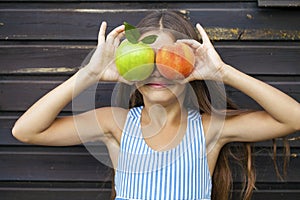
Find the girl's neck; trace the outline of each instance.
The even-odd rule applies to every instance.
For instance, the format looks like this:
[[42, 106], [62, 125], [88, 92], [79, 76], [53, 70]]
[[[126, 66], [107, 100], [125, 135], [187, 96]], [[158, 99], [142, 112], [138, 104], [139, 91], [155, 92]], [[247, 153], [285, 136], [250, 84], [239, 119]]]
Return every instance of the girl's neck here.
[[142, 114], [145, 120], [146, 118], [151, 119], [157, 121], [163, 121], [167, 120], [165, 119], [166, 117], [168, 121], [173, 122], [171, 121], [177, 122], [181, 117], [182, 113], [186, 110], [183, 106], [183, 105], [177, 102], [178, 103], [168, 104], [170, 105], [152, 104], [147, 104], [145, 103]]
[[172, 125], [172, 124], [177, 125], [181, 123], [182, 121], [186, 120], [187, 113], [186, 108], [179, 102], [178, 102], [171, 104], [167, 105], [153, 104], [147, 104], [146, 102], [142, 112], [142, 125], [145, 127], [150, 127], [155, 128], [153, 127], [158, 127], [162, 128], [163, 127], [167, 124]]
[[184, 136], [186, 128], [187, 120], [187, 112], [185, 108], [179, 104], [170, 106], [163, 106], [159, 104], [152, 105], [150, 106], [146, 104], [142, 111], [141, 121], [143, 137], [144, 137], [146, 143], [153, 149], [159, 151], [168, 150], [173, 148], [177, 146], [180, 142]]

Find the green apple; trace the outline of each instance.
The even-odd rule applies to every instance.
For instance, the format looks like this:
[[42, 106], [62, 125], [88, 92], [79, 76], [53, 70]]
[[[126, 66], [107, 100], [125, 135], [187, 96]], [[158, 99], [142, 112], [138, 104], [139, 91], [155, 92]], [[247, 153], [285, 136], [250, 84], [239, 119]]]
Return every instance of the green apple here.
[[125, 35], [127, 39], [123, 41], [116, 51], [116, 55], [115, 62], [118, 72], [122, 76], [127, 80], [132, 81], [140, 81], [144, 80], [151, 75], [154, 69], [155, 53], [153, 49], [149, 45], [156, 41], [157, 35], [150, 35], [140, 40], [141, 36], [140, 31], [134, 26], [124, 22], [125, 28]]
[[116, 58], [115, 63], [119, 74], [127, 80], [132, 81], [140, 81], [145, 79], [150, 76], [154, 69], [154, 65], [155, 55], [154, 51], [149, 45], [142, 42], [139, 42], [135, 44], [132, 43], [125, 39], [117, 49], [116, 52]]

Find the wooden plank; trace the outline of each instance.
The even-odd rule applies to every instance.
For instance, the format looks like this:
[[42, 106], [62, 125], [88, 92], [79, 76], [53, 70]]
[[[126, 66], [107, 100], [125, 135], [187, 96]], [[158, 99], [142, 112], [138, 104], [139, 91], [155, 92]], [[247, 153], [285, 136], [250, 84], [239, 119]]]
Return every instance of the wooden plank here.
[[224, 61], [232, 65], [238, 69], [248, 74], [253, 75], [294, 75], [298, 74], [299, 68], [297, 63], [299, 63], [300, 48], [297, 47], [291, 44], [287, 46], [283, 45], [282, 46], [276, 45], [269, 45], [257, 44], [249, 45], [245, 44], [237, 45], [220, 45], [216, 44], [216, 49]]
[[[82, 189], [66, 188], [65, 189], [49, 187], [50, 188], [28, 188], [24, 187], [20, 188], [16, 187], [17, 188], [8, 188], [10, 189], [3, 188], [3, 191], [0, 190], [0, 195], [3, 200], [12, 200], [16, 199], [29, 200], [35, 199], [52, 200], [63, 200], [67, 199], [78, 200], [84, 199], [103, 200], [110, 200], [110, 189], [101, 189], [96, 190], [87, 188], [86, 190]], [[255, 200], [263, 200], [267, 198], [272, 198], [272, 200], [293, 199], [299, 199], [299, 190], [291, 190], [285, 189], [287, 190], [262, 190], [254, 191], [254, 195], [252, 199]], [[239, 194], [240, 190], [233, 190], [233, 200], [240, 200]], [[31, 187], [29, 183], [27, 187]]]
[[[269, 149], [262, 150], [255, 152], [254, 157], [254, 164], [256, 172], [256, 180], [257, 184], [270, 184], [274, 183], [279, 184], [283, 183], [283, 181], [277, 176], [274, 165], [273, 160], [273, 154], [271, 150]], [[291, 151], [295, 153], [295, 156], [291, 156], [288, 164], [289, 164], [287, 168], [287, 177], [284, 179], [284, 183], [300, 183], [300, 173], [298, 169], [300, 162], [299, 152], [299, 148], [295, 148]], [[240, 167], [238, 166], [233, 162], [232, 161], [232, 166], [233, 178], [235, 182], [241, 182], [242, 180]], [[277, 161], [279, 170], [281, 174], [282, 176], [283, 174], [283, 158], [282, 154], [277, 154]], [[264, 187], [261, 188], [264, 189]]]
[[[100, 4], [94, 3], [95, 4], [83, 4], [75, 9], [62, 8], [40, 9], [35, 8], [19, 9], [2, 9], [0, 13], [1, 25], [0, 39], [5, 40], [23, 40], [27, 39], [34, 40], [95, 40], [101, 19], [108, 21], [109, 29], [123, 23], [124, 18], [130, 23], [135, 24], [148, 13], [159, 8], [174, 9], [180, 10], [188, 15], [191, 19], [193, 23], [200, 21], [214, 40], [299, 40], [300, 36], [299, 31], [299, 24], [300, 14], [295, 10], [283, 10], [279, 12], [272, 9], [262, 9], [258, 10], [256, 3], [235, 4], [237, 3], [220, 3], [216, 4], [212, 3], [191, 3], [184, 5], [184, 3], [161, 4], [155, 5], [150, 3], [136, 4], [131, 4], [124, 8], [107, 9]], [[129, 7], [133, 5], [135, 9]], [[93, 5], [93, 8], [89, 7]]]
[[[258, 182], [255, 184], [256, 188], [253, 192], [253, 197], [250, 199], [257, 200], [266, 199], [268, 198], [281, 200], [284, 199], [298, 199], [300, 192], [299, 188], [300, 188], [299, 182], [290, 182], [292, 183], [284, 182], [280, 182], [270, 183]], [[234, 182], [232, 196], [233, 194], [233, 200], [239, 200], [240, 198], [240, 194], [242, 187], [241, 183], [237, 182]]]
[[[227, 87], [228, 96], [239, 106], [242, 108], [256, 109], [260, 109], [260, 106], [253, 100], [249, 97], [237, 90], [229, 87]], [[279, 82], [281, 81], [275, 82], [276, 81], [268, 83], [271, 84], [271, 85], [288, 94], [299, 102], [300, 100], [300, 90], [299, 92], [300, 86], [300, 82], [288, 83], [290, 82]]]
[[[70, 45], [66, 44], [56, 45], [4, 45], [0, 46], [0, 58], [1, 62], [0, 67], [0, 75], [66, 75], [68, 76], [74, 74], [83, 63], [84, 60], [87, 56], [96, 46], [90, 45], [79, 44], [77, 45]], [[300, 75], [300, 69], [298, 65], [300, 62], [300, 45], [296, 42], [291, 44], [285, 43], [279, 45], [276, 43], [254, 43], [248, 44], [216, 43], [215, 46], [217, 50], [220, 54], [224, 61], [229, 63], [241, 70], [249, 74], [284, 75]]]
[[[1, 199], [4, 200], [20, 199], [25, 200], [39, 199], [48, 200], [63, 200], [67, 199], [78, 200], [84, 199], [103, 200], [110, 200], [110, 194], [111, 190], [109, 189], [76, 189], [69, 188], [65, 189], [41, 188], [10, 188], [4, 191], [0, 191]], [[299, 190], [290, 190], [264, 190], [254, 191], [252, 200], [264, 200], [267, 198], [272, 198], [272, 200], [283, 200], [281, 199], [290, 200], [294, 200], [300, 198]], [[233, 200], [240, 200], [240, 190], [235, 190], [233, 193]]]
[[[73, 153], [68, 154], [61, 152], [54, 152], [50, 154], [50, 152], [26, 152], [25, 151], [16, 153], [10, 152], [5, 153], [1, 151], [0, 158], [0, 164], [1, 168], [0, 177], [1, 181], [9, 180], [10, 181], [43, 181], [89, 181], [110, 182], [112, 179], [112, 169], [106, 166], [89, 154], [83, 154]], [[109, 159], [107, 155], [105, 159]]]
[[[27, 183], [22, 187], [18, 187], [19, 183], [8, 184], [12, 186], [8, 188], [4, 187], [6, 183], [4, 183], [2, 188], [2, 190], [0, 186], [0, 194], [2, 199], [5, 200], [19, 199], [26, 200], [38, 199], [49, 200], [60, 200], [71, 199], [78, 200], [82, 199], [109, 200], [109, 197], [111, 189], [103, 189], [99, 187], [97, 191], [94, 187], [85, 189], [77, 188], [73, 188], [71, 184], [69, 188], [59, 188], [61, 187], [54, 188], [57, 184], [52, 182], [48, 183], [49, 187], [45, 187], [46, 184], [42, 183], [32, 183]], [[299, 195], [299, 190], [295, 189], [283, 189], [279, 190], [271, 189], [265, 189], [263, 190], [258, 190], [254, 191], [254, 195], [252, 199], [257, 200], [268, 198], [272, 198], [272, 200], [293, 199], [298, 199]], [[233, 200], [239, 200], [240, 198], [239, 196], [240, 190], [236, 189], [233, 192]], [[86, 183], [87, 187], [90, 185]], [[268, 186], [272, 188], [272, 185]], [[260, 188], [260, 185], [257, 186]], [[84, 183], [81, 184], [84, 185]]]
[[107, 186], [107, 184], [99, 182], [91, 182], [93, 183], [85, 182], [49, 182], [0, 182], [0, 192], [1, 200], [15, 200], [19, 199], [26, 200], [38, 199], [49, 200], [64, 200], [68, 199], [77, 200], [87, 199], [100, 200], [110, 199], [111, 193], [111, 185]]
[[[60, 81], [23, 81], [19, 80], [15, 81], [11, 81], [0, 81], [0, 91], [4, 98], [0, 98], [0, 111], [24, 111], [28, 109], [30, 105], [31, 105], [41, 97], [62, 82]], [[110, 98], [112, 97], [115, 84], [113, 83], [102, 83], [98, 85], [97, 90], [93, 87], [85, 91], [76, 98], [72, 103], [68, 104], [64, 110], [65, 111], [86, 111], [94, 108], [112, 105], [111, 101], [115, 99]], [[297, 100], [300, 101], [300, 95], [299, 86], [300, 82], [296, 80], [291, 82], [271, 82], [271, 84], [280, 89], [284, 92], [289, 94]], [[258, 108], [256, 103], [247, 96], [238, 91], [229, 88], [228, 91], [229, 97], [236, 101], [240, 106], [254, 109]]]
[[0, 146], [3, 145], [23, 145], [22, 143], [17, 140], [12, 136], [12, 132], [11, 131], [14, 124], [18, 117], [13, 117], [9, 116], [5, 117], [1, 116], [0, 121]]
[[63, 43], [65, 44], [55, 45], [44, 44], [34, 45], [2, 45], [0, 48], [0, 58], [2, 62], [1, 67], [0, 73], [5, 75], [8, 74], [72, 74], [80, 67], [82, 62], [86, 57], [95, 47], [91, 45], [83, 45], [79, 43], [76, 45], [70, 45]]
[[[47, 2], [79, 2], [77, 3], [84, 2], [104, 2], [101, 0], [47, 0]], [[189, 0], [189, 2], [216, 2], [223, 1], [225, 0]], [[153, 2], [182, 2], [182, 0], [150, 0]], [[228, 0], [228, 2], [255, 2], [258, 0]], [[134, 0], [126, 0], [126, 2], [149, 2], [149, 0], [138, 0], [140, 1]], [[123, 1], [117, 0], [105, 0], [105, 2], [115, 2], [119, 3]], [[43, 2], [43, 0], [26, 0], [29, 2]], [[14, 2], [24, 2], [24, 0], [14, 0]], [[6, 0], [2, 0], [2, 2], [11, 2], [7, 0]]]
[[109, 30], [124, 22], [120, 19], [131, 19], [130, 23], [137, 23], [148, 11], [128, 11], [126, 12], [122, 10], [95, 10], [97, 11], [89, 10], [88, 11], [82, 10], [54, 10], [4, 10], [0, 11], [1, 25], [0, 39], [5, 40], [58, 40], [95, 40], [96, 38], [100, 22], [104, 20], [108, 22]]
[[[244, 8], [240, 10], [236, 9], [228, 10], [225, 9], [219, 12], [213, 12], [210, 10], [192, 10], [189, 12], [189, 16], [192, 22], [199, 22], [203, 25], [211, 39], [216, 40], [288, 40], [299, 40], [300, 32], [299, 33], [300, 24], [293, 20], [296, 19], [299, 21], [299, 14], [296, 14], [297, 11], [288, 10], [281, 10], [280, 12], [269, 9], [260, 9], [262, 10], [248, 8]], [[226, 22], [221, 22], [220, 18], [226, 19]], [[285, 22], [289, 21], [289, 23]]]
[[[287, 199], [293, 200], [291, 199], [295, 200], [300, 198], [300, 195], [299, 190], [282, 190], [278, 191], [274, 190], [264, 190], [260, 191], [260, 190], [258, 191], [254, 191], [254, 193], [251, 199], [254, 200], [264, 200], [268, 199], [277, 200], [289, 200]], [[240, 200], [241, 198], [238, 190], [233, 196], [233, 200]]]
[[[0, 81], [0, 91], [4, 98], [0, 98], [0, 111], [19, 111], [27, 108], [41, 97], [61, 83], [61, 81], [11, 81]], [[115, 83], [101, 83], [97, 88], [93, 87], [85, 91], [75, 98], [73, 102], [69, 103], [63, 111], [86, 111], [98, 107], [107, 106], [111, 105], [111, 98]]]
[[299, 7], [300, 5], [300, 1], [298, 0], [258, 0], [258, 6], [261, 7]]
[[84, 45], [1, 45], [0, 50], [0, 57], [1, 63], [0, 68], [0, 74], [29, 74], [27, 73], [36, 74], [73, 74], [79, 68], [86, 57], [96, 46]]
[[95, 189], [87, 189], [89, 188], [77, 190], [79, 189], [64, 189], [40, 188], [36, 189], [32, 188], [13, 188], [2, 191], [0, 191], [0, 195], [2, 200], [20, 200], [18, 199], [27, 200], [41, 199], [46, 200], [64, 200], [68, 199], [77, 200], [87, 199], [98, 200], [110, 200], [111, 198], [111, 189], [103, 189], [99, 188]]
[[[1, 145], [5, 146], [7, 148], [10, 146], [14, 147], [21, 146], [27, 146], [29, 145], [20, 142], [13, 137], [11, 133], [11, 130], [15, 122], [19, 116], [1, 116], [0, 119], [0, 148], [1, 150]], [[300, 147], [300, 132], [297, 132], [293, 134], [289, 136], [288, 135], [289, 144], [291, 148], [295, 148]], [[271, 141], [267, 141], [265, 142], [260, 142], [255, 144], [256, 149], [257, 148], [269, 148], [273, 145]], [[283, 146], [282, 139], [277, 139], [277, 145], [279, 149]], [[72, 151], [74, 151], [73, 148]]]
[[[0, 164], [1, 168], [0, 177], [0, 181], [53, 181], [86, 182], [84, 181], [109, 182], [112, 180], [112, 169], [103, 164], [87, 153], [68, 153], [61, 151], [53, 152], [40, 150], [36, 152], [26, 151], [26, 148], [21, 148], [22, 152], [18, 151], [18, 152], [5, 151], [0, 153]], [[272, 158], [269, 151], [267, 152], [255, 153], [255, 163], [257, 174], [257, 183], [283, 183], [276, 175], [273, 164]], [[289, 164], [287, 175], [286, 182], [293, 183], [300, 182], [300, 174], [297, 166], [300, 165], [299, 149], [297, 151], [297, 157], [291, 157]], [[235, 181], [238, 182], [241, 180], [240, 174], [241, 174], [240, 168], [234, 167], [234, 172], [233, 176]], [[278, 155], [278, 160], [282, 159], [282, 155]], [[109, 159], [109, 158], [106, 154], [106, 158]]]

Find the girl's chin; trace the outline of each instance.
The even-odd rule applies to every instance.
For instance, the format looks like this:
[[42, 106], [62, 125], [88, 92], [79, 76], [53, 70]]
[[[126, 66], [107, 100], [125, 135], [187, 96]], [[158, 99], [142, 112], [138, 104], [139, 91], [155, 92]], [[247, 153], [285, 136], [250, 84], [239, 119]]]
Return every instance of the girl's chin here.
[[150, 102], [154, 104], [158, 104], [167, 105], [171, 103], [169, 102], [174, 102], [174, 101], [178, 102], [179, 100], [183, 98], [184, 93], [182, 90], [178, 91], [171, 90], [171, 89], [167, 87], [157, 86], [153, 86], [149, 87], [145, 87], [141, 90], [139, 91], [142, 93], [144, 100]]

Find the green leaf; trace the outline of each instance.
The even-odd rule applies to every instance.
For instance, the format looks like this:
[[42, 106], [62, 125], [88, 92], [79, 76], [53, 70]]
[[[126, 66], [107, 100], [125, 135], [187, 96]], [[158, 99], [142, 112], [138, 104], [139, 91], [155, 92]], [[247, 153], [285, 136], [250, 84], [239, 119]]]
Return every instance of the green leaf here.
[[150, 35], [148, 36], [147, 36], [141, 40], [143, 43], [147, 44], [151, 44], [155, 42], [158, 36], [156, 35]]
[[125, 35], [127, 39], [129, 42], [134, 44], [138, 43], [138, 39], [139, 39], [141, 35], [138, 29], [134, 26], [126, 22], [124, 22], [125, 28]]

